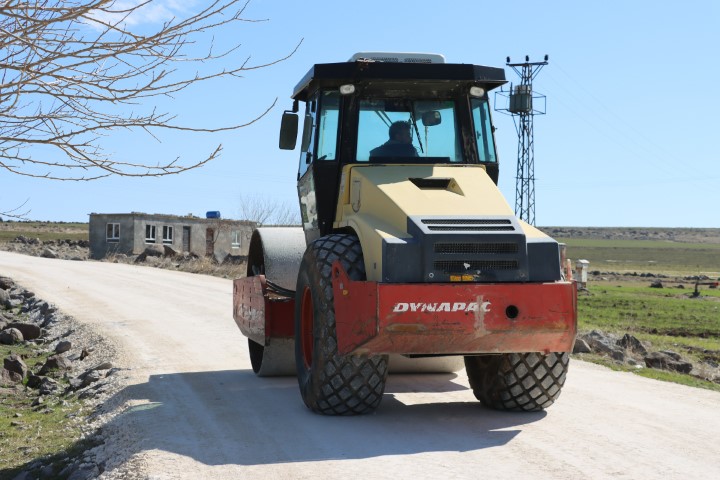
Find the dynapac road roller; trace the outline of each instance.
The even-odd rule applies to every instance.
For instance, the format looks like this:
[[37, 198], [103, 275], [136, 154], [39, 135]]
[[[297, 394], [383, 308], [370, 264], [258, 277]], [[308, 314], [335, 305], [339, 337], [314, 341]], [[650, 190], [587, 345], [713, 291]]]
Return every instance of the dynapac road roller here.
[[331, 416], [370, 413], [380, 405], [389, 371], [444, 369], [462, 360], [475, 396], [487, 407], [504, 410], [536, 411], [550, 406], [558, 397], [566, 377], [569, 356], [576, 333], [576, 286], [564, 268], [563, 249], [556, 241], [516, 217], [496, 186], [499, 170], [487, 92], [506, 83], [504, 69], [476, 65], [446, 63], [440, 54], [357, 53], [347, 62], [314, 65], [293, 90], [293, 108], [283, 114], [279, 148], [295, 150], [300, 122], [302, 126], [298, 183], [302, 228], [258, 228], [251, 237], [246, 278], [234, 280], [234, 319], [248, 340], [252, 367], [258, 376], [297, 374], [303, 402], [313, 411]]

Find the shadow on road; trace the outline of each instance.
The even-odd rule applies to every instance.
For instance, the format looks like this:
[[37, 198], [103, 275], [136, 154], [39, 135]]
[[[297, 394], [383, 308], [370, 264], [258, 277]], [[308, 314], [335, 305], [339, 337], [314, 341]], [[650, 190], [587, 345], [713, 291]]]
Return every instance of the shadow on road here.
[[[295, 377], [258, 378], [250, 371], [233, 370], [159, 375], [151, 375], [148, 382], [127, 387], [118, 394], [130, 406], [106, 427], [107, 431], [137, 439], [131, 450], [123, 452], [127, 459], [137, 452], [156, 449], [186, 456], [208, 465], [234, 464], [245, 465], [369, 458], [388, 455], [402, 455], [426, 452], [462, 452], [505, 445], [521, 431], [518, 427], [542, 419], [546, 413], [510, 413], [487, 410], [464, 394], [459, 402], [457, 393], [468, 389], [450, 382], [454, 375], [396, 375], [392, 377], [380, 408], [374, 414], [352, 417], [329, 417], [313, 414], [302, 404]], [[420, 392], [438, 393], [437, 400], [427, 400], [427, 396], [422, 397], [423, 402], [403, 403], [396, 396], [420, 379]]]

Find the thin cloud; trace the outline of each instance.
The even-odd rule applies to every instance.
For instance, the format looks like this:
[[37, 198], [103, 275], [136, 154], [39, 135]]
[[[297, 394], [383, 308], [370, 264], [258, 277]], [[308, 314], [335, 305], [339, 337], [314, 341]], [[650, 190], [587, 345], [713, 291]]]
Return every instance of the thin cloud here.
[[[127, 27], [165, 23], [175, 18], [185, 16], [195, 5], [197, 1], [159, 0], [154, 0], [150, 2], [143, 0], [121, 0], [112, 4], [111, 11], [102, 11], [96, 10], [91, 12], [88, 17], [104, 24], [116, 24], [119, 22]], [[99, 28], [101, 26], [90, 21], [89, 24]], [[139, 6], [144, 3], [146, 5]], [[128, 14], [127, 12], [133, 10]]]

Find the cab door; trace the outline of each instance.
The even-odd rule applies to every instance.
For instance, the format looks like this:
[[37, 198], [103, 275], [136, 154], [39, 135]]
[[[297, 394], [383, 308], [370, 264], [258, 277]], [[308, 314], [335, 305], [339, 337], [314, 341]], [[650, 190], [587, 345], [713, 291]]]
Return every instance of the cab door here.
[[327, 234], [331, 233], [335, 208], [337, 203], [339, 170], [337, 158], [340, 122], [340, 96], [338, 90], [320, 92], [306, 103], [306, 110], [303, 125], [303, 132], [298, 175], [298, 195], [303, 226], [307, 243]]

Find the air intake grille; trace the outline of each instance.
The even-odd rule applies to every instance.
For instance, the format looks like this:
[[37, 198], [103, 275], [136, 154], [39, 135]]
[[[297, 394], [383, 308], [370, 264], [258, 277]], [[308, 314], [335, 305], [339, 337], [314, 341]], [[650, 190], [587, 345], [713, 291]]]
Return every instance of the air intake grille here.
[[434, 252], [437, 254], [514, 254], [518, 252], [520, 247], [515, 243], [436, 243], [434, 246]]
[[517, 260], [474, 260], [470, 261], [434, 261], [434, 269], [446, 273], [456, 273], [480, 271], [493, 270], [491, 271], [506, 270], [517, 270], [519, 267]]
[[507, 219], [497, 219], [499, 220], [491, 219], [423, 219], [420, 221], [424, 224], [445, 225], [454, 225], [458, 224], [469, 225], [511, 225], [511, 221]]
[[485, 226], [466, 226], [462, 225], [452, 226], [433, 226], [431, 225], [427, 227], [431, 231], [514, 231], [514, 227], [510, 226], [503, 227]]
[[431, 231], [446, 231], [450, 232], [465, 231], [479, 232], [502, 231], [506, 232], [511, 231], [515, 231], [515, 228], [510, 220], [506, 219], [422, 219], [421, 222]]

